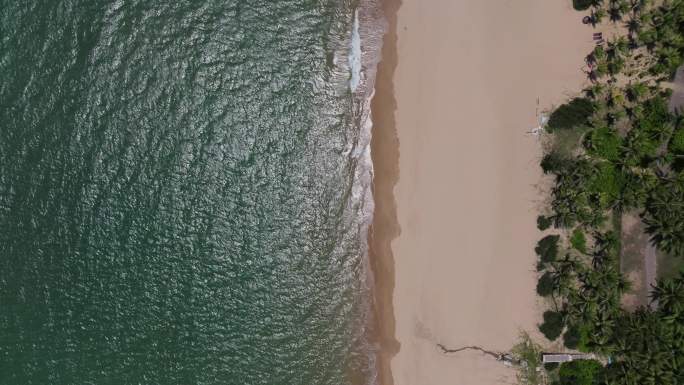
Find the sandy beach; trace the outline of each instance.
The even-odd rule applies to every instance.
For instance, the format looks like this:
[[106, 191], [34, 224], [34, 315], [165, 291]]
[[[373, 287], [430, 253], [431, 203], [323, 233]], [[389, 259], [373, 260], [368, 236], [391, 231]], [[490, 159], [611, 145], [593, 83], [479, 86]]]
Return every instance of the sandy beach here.
[[542, 147], [536, 138], [526, 133], [537, 124], [536, 111], [548, 109], [580, 91], [585, 79], [582, 58], [592, 48], [591, 29], [581, 24], [582, 14], [572, 10], [570, 0], [404, 0], [401, 4], [387, 3], [387, 11], [393, 31], [386, 38], [373, 108], [376, 216], [371, 235], [371, 258], [376, 277], [377, 312], [381, 323], [379, 333], [384, 353], [381, 360], [381, 382], [385, 385], [496, 384], [515, 383], [515, 372], [476, 351], [445, 355], [435, 345], [440, 343], [453, 348], [474, 344], [494, 351], [506, 351], [516, 343], [520, 330], [535, 331], [541, 308], [535, 295], [536, 282], [534, 245], [539, 237], [534, 221], [544, 203], [539, 162]]

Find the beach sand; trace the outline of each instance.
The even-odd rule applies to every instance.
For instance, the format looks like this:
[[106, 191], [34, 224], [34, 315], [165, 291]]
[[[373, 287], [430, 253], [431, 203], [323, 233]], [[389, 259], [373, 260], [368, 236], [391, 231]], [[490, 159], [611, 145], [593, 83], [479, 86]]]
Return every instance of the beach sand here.
[[389, 1], [386, 6], [392, 29], [385, 41], [373, 105], [374, 135], [372, 146], [375, 175], [374, 189], [376, 213], [370, 239], [372, 267], [375, 273], [376, 312], [380, 321], [379, 337], [383, 350], [380, 375], [382, 384], [409, 385], [455, 384], [470, 385], [515, 383], [515, 372], [481, 353], [469, 352], [445, 355], [436, 347], [437, 342], [452, 348], [473, 344], [494, 351], [507, 351], [516, 343], [520, 330], [535, 331], [541, 309], [535, 294], [536, 280], [534, 246], [540, 235], [535, 226], [535, 219], [547, 198], [541, 190], [540, 145], [536, 138], [525, 133], [537, 125], [537, 99], [540, 110], [548, 109], [580, 91], [586, 79], [581, 70], [584, 55], [592, 49], [591, 28], [581, 24], [582, 14], [571, 10], [571, 0], [406, 0], [400, 5]]

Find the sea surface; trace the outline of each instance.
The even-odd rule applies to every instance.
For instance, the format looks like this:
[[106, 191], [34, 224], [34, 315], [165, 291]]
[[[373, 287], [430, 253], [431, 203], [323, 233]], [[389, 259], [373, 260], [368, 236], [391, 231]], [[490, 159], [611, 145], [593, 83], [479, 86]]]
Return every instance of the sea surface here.
[[368, 335], [372, 303], [366, 249], [367, 229], [372, 216], [369, 100], [372, 95], [374, 69], [383, 25], [374, 3], [355, 0], [221, 0], [185, 1], [135, 0], [0, 0], [0, 385], [9, 384], [231, 384], [336, 385], [373, 383], [375, 346]]

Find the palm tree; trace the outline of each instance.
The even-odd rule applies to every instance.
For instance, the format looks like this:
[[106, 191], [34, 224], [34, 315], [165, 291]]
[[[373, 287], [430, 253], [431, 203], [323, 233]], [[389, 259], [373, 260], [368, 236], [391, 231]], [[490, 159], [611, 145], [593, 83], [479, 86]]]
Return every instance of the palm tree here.
[[651, 4], [651, 0], [631, 0], [630, 5], [631, 9], [634, 14], [638, 14], [640, 13], [647, 8]]
[[572, 291], [575, 276], [580, 264], [569, 255], [566, 255], [563, 260], [554, 263], [554, 269], [551, 273], [554, 289], [554, 296], [565, 297]]
[[629, 13], [631, 9], [632, 11], [632, 8], [630, 4], [627, 0], [619, 0], [617, 3], [617, 7], [621, 12], [623, 14]]
[[592, 265], [595, 270], [606, 265], [615, 263], [619, 246], [619, 241], [614, 232], [610, 231], [607, 233], [597, 233], [594, 235], [595, 241], [594, 250], [592, 256]]
[[617, 87], [611, 87], [609, 91], [610, 93], [609, 106], [613, 108], [620, 108], [624, 106], [625, 102], [625, 96], [621, 88]]
[[604, 90], [604, 86], [601, 84], [594, 84], [587, 90], [587, 94], [595, 101], [600, 98], [603, 94]]
[[638, 34], [641, 28], [641, 22], [638, 18], [632, 17], [626, 22], [626, 26], [631, 37], [633, 37]]
[[623, 55], [627, 55], [629, 52], [629, 43], [627, 39], [623, 36], [620, 36], [613, 41], [613, 45], [618, 54]]
[[593, 64], [597, 65], [601, 63], [606, 61], [608, 57], [606, 52], [605, 51], [602, 46], [597, 45], [592, 52], [587, 58], [587, 61]]
[[676, 28], [676, 26], [671, 26], [667, 25], [669, 26], [664, 26], [658, 30], [658, 34], [660, 43], [666, 46], [677, 47], [681, 47], [684, 40], [682, 36]]
[[628, 94], [629, 99], [634, 102], [639, 102], [648, 95], [649, 89], [645, 83], [641, 82], [635, 83], [630, 83], [627, 88]]
[[638, 39], [641, 43], [645, 44], [648, 50], [651, 51], [654, 49], [657, 41], [657, 32], [652, 29], [648, 29], [644, 30], [642, 29], [638, 34]]
[[616, 285], [616, 288], [620, 294], [621, 295], [628, 292], [632, 289], [633, 285], [632, 282], [627, 279], [624, 275], [620, 274]]
[[657, 285], [653, 286], [653, 289], [650, 294], [651, 300], [653, 302], [657, 302], [660, 310], [669, 314], [681, 314], [684, 310], [684, 283], [680, 280], [668, 279], [666, 280], [659, 280]]
[[628, 10], [628, 4], [624, 1], [618, 1], [612, 0], [608, 12], [611, 21], [616, 22], [622, 19], [622, 14]]
[[595, 26], [595, 25], [600, 24], [603, 19], [606, 15], [606, 11], [602, 8], [595, 8], [591, 13], [592, 24]]
[[[664, 47], [657, 52], [658, 58], [658, 62], [664, 66], [664, 71], [672, 72], [680, 65], [682, 60], [680, 52], [676, 49], [672, 47]], [[663, 72], [662, 70], [657, 72]]]
[[642, 217], [646, 226], [646, 230], [651, 236], [651, 240], [655, 246], [664, 251], [675, 256], [684, 257], [684, 189], [682, 181], [672, 181], [664, 180], [650, 196], [646, 203], [646, 209]]

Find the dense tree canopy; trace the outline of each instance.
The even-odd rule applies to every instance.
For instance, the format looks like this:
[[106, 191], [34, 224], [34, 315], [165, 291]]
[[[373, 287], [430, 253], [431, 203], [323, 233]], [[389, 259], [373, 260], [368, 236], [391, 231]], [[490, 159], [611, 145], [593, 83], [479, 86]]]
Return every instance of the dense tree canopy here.
[[558, 244], [560, 237], [559, 235], [548, 235], [541, 239], [536, 246], [535, 251], [540, 257], [542, 262], [546, 263], [555, 261], [557, 257], [558, 251]]
[[680, 257], [684, 257], [684, 174], [681, 174], [675, 179], [666, 180], [660, 183], [646, 201], [646, 209], [642, 217], [653, 242], [658, 248], [674, 256]]
[[576, 98], [569, 102], [559, 107], [550, 115], [548, 123], [548, 129], [552, 131], [559, 129], [571, 129], [578, 126], [586, 124], [594, 109], [593, 103], [589, 99], [583, 98]]
[[600, 362], [593, 360], [580, 360], [578, 361], [566, 362], [561, 365], [559, 371], [559, 377], [560, 385], [598, 385], [602, 379], [603, 367]]
[[554, 135], [541, 164], [544, 173], [554, 176], [554, 184], [551, 190], [550, 214], [539, 220], [540, 228], [548, 228], [550, 218], [561, 235], [547, 236], [537, 243], [536, 251], [540, 256], [538, 294], [548, 298], [554, 310], [545, 312], [539, 329], [549, 340], [556, 340], [562, 333], [565, 347], [595, 353], [610, 363], [604, 368], [599, 361], [579, 361], [561, 365], [558, 371], [560, 384], [635, 385], [684, 384], [684, 273], [677, 278], [662, 280], [651, 291], [654, 301], [651, 306], [628, 311], [622, 307], [623, 296], [630, 290], [631, 283], [621, 272], [626, 268], [620, 262], [621, 242], [629, 240], [629, 233], [622, 230], [623, 211], [639, 213], [650, 240], [664, 258], [684, 258], [684, 117], [669, 110], [671, 91], [664, 84], [684, 61], [684, 0], [573, 0], [576, 9], [590, 9], [590, 19], [594, 25], [606, 17], [618, 28], [624, 27], [624, 35], [612, 36], [603, 44], [598, 44], [586, 58], [591, 86], [585, 92], [587, 98], [576, 98], [558, 108], [551, 114], [547, 129]]
[[578, 228], [574, 230], [570, 239], [570, 242], [573, 248], [583, 253], [587, 252], [586, 251], [586, 238], [583, 231], [579, 228]]
[[543, 297], [549, 296], [553, 294], [555, 286], [555, 281], [553, 273], [549, 272], [545, 272], [540, 278], [537, 284], [537, 288], [536, 289], [538, 294]]
[[589, 9], [592, 5], [596, 4], [597, 0], [573, 0], [573, 6], [575, 10], [581, 11]]
[[614, 354], [616, 359], [614, 364], [608, 366], [607, 370], [609, 381], [615, 384], [684, 384], [684, 275], [680, 275], [678, 278], [660, 281], [654, 292], [654, 299], [659, 304], [655, 311], [643, 308], [633, 313], [624, 312], [617, 321], [612, 345], [616, 348]]
[[594, 130], [587, 136], [587, 139], [585, 145], [588, 149], [589, 153], [599, 158], [614, 162], [618, 162], [621, 157], [622, 145], [622, 140], [615, 130], [605, 127], [601, 127]]
[[558, 338], [561, 334], [563, 330], [564, 326], [564, 321], [562, 313], [551, 311], [546, 311], [543, 315], [544, 322], [540, 326], [539, 324], [539, 329], [546, 338], [552, 341]]

